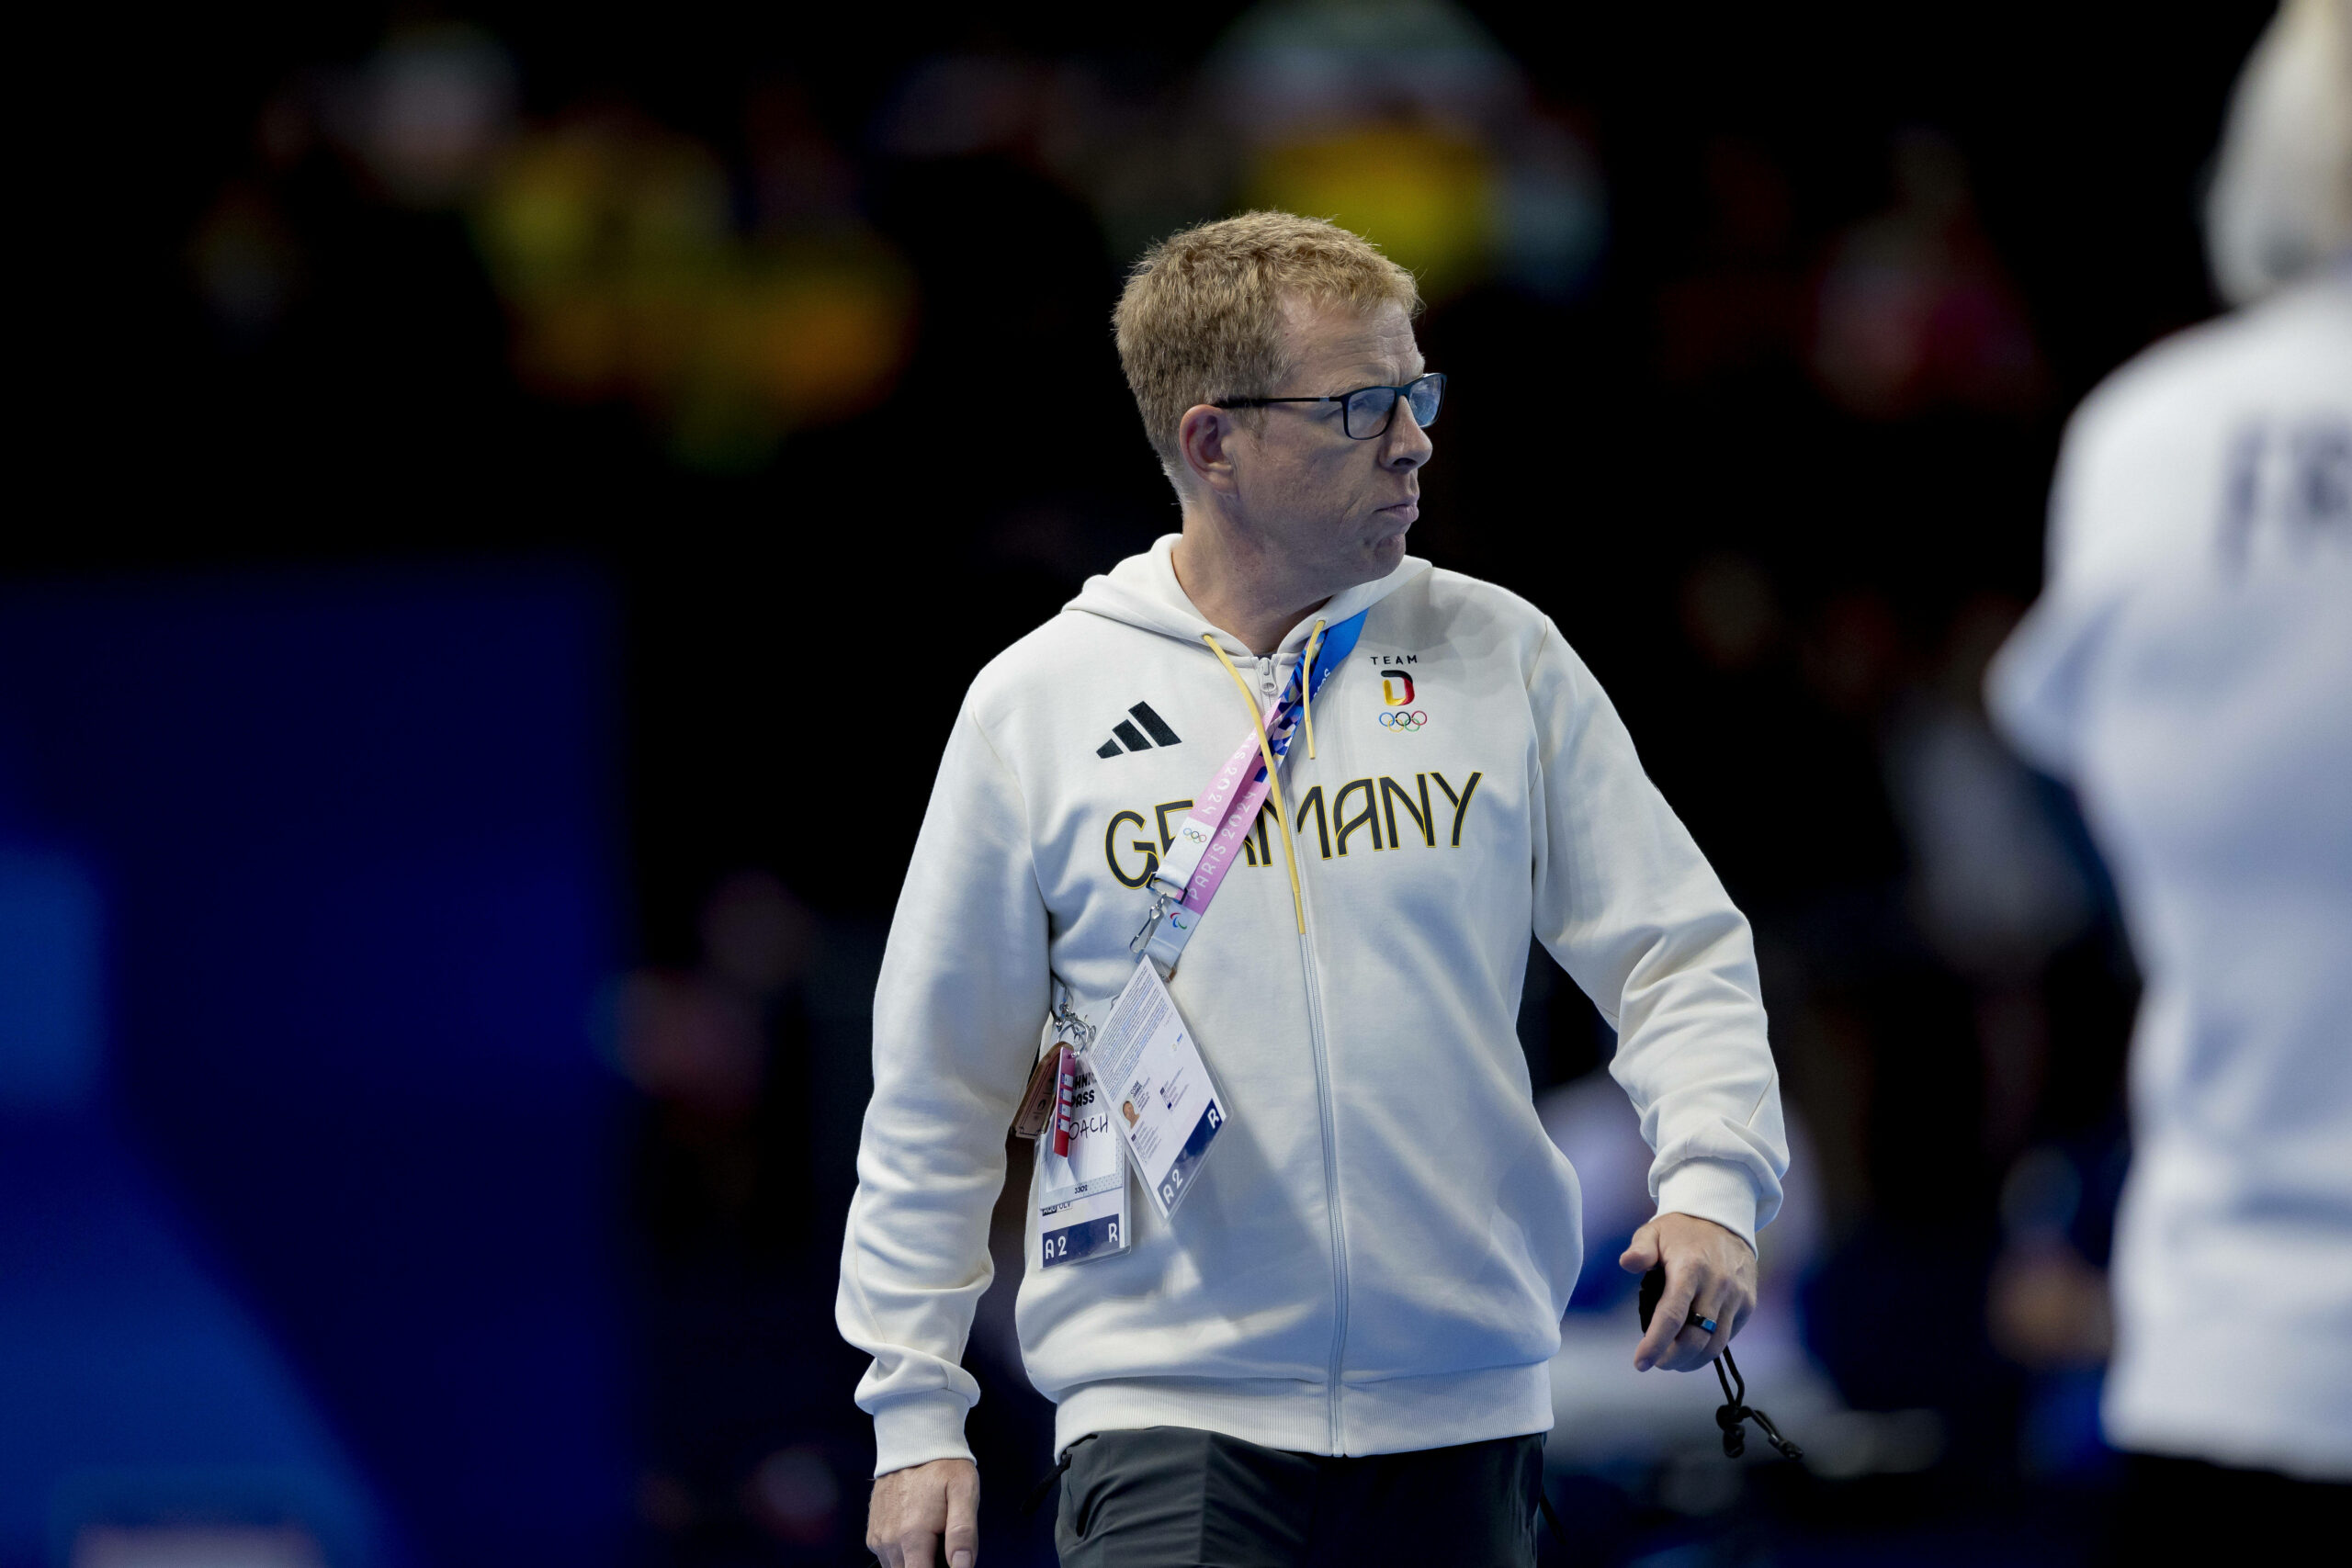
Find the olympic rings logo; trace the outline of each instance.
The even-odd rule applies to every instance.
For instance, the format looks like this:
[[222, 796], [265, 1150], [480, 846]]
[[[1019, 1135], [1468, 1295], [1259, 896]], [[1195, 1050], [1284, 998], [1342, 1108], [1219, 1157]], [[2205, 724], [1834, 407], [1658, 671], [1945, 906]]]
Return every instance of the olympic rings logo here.
[[1415, 710], [1382, 711], [1377, 716], [1382, 726], [1399, 732], [1410, 732], [1424, 727], [1428, 721], [1426, 711]]

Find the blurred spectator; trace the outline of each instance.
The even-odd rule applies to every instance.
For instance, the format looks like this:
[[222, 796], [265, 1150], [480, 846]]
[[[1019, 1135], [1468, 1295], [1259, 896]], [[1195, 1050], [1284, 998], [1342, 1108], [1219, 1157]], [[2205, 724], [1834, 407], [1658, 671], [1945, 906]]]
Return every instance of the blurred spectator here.
[[1805, 308], [1804, 279], [1794, 247], [1796, 236], [1793, 195], [1786, 174], [1770, 153], [1749, 141], [1717, 135], [1703, 150], [1703, 182], [1707, 207], [1698, 266], [1692, 273], [1668, 285], [1660, 293], [1660, 372], [1669, 383], [1696, 383], [1794, 361], [1799, 355]]
[[825, 959], [818, 920], [774, 874], [749, 869], [720, 877], [699, 910], [699, 963], [690, 971], [641, 970], [621, 987], [615, 1043], [620, 1066], [643, 1095], [634, 1181], [639, 1229], [651, 1265], [642, 1272], [647, 1463], [637, 1487], [638, 1513], [663, 1558], [694, 1562], [782, 1551], [787, 1561], [836, 1561], [843, 1536], [842, 1474], [857, 1471], [822, 1414], [834, 1358], [795, 1284], [831, 1231], [814, 1118], [851, 1113], [823, 1093], [822, 1038], [809, 994], [812, 973]]
[[1437, 303], [1497, 273], [1542, 297], [1566, 297], [1580, 288], [1599, 258], [1606, 223], [1600, 176], [1584, 141], [1563, 119], [1537, 106], [1522, 70], [1474, 17], [1444, 0], [1382, 0], [1374, 5], [1329, 0], [1266, 0], [1238, 22], [1204, 67], [1204, 87], [1239, 144], [1239, 204], [1324, 215], [1372, 239], [1416, 274], [1424, 298]]
[[2018, 615], [2015, 603], [1986, 595], [1961, 608], [1932, 677], [1911, 689], [1890, 719], [1883, 743], [1892, 797], [1909, 853], [1908, 913], [1943, 964], [1971, 985], [1981, 1066], [1983, 1147], [1996, 1168], [2018, 1153], [2041, 1096], [2051, 1027], [2039, 983], [2053, 956], [2087, 929], [2097, 911], [2092, 877], [2075, 856], [2060, 802], [1993, 736], [1978, 697], [1985, 663]]
[[2112, 1345], [2112, 1325], [2104, 1271], [2085, 1258], [2072, 1233], [2086, 1198], [2082, 1177], [2062, 1150], [2042, 1147], [2019, 1160], [2010, 1173], [2002, 1193], [2002, 1214], [2007, 1247], [1993, 1278], [1989, 1316], [1996, 1347], [2013, 1360], [2038, 1371], [2103, 1365]]
[[751, 112], [757, 228], [741, 234], [730, 174], [708, 147], [627, 110], [588, 110], [524, 131], [484, 190], [476, 224], [492, 273], [514, 319], [515, 369], [526, 385], [547, 396], [585, 402], [628, 399], [667, 429], [675, 456], [690, 466], [726, 471], [763, 466], [787, 430], [858, 412], [888, 392], [910, 348], [914, 300], [902, 262], [847, 209], [842, 163], [785, 89], [755, 94]]
[[454, 206], [475, 194], [491, 163], [512, 133], [519, 88], [513, 62], [499, 41], [473, 27], [444, 23], [395, 30], [355, 79], [343, 83], [327, 103], [331, 128], [388, 197], [403, 205], [425, 209]]
[[322, 217], [313, 186], [324, 164], [332, 164], [338, 184], [363, 198], [416, 215], [455, 211], [472, 199], [514, 133], [519, 86], [514, 62], [498, 40], [470, 25], [436, 23], [395, 28], [362, 67], [347, 71], [308, 69], [294, 73], [264, 105], [252, 128], [254, 167], [229, 181], [196, 228], [187, 256], [199, 297], [232, 347], [251, 348], [282, 324], [307, 277], [302, 220]]
[[1169, 231], [1242, 205], [1325, 213], [1372, 237], [1419, 275], [1425, 297], [1438, 301], [1494, 276], [1547, 299], [1571, 297], [1589, 281], [1606, 236], [1605, 197], [1596, 158], [1567, 118], [1536, 101], [1522, 70], [1472, 16], [1443, 0], [1384, 0], [1375, 5], [1269, 0], [1240, 16], [1202, 64], [1196, 81], [1140, 76], [1133, 68], [1075, 57], [1049, 61], [991, 48], [931, 58], [906, 74], [879, 121], [884, 150], [905, 158], [1005, 157], [1046, 174], [1087, 201], [1114, 255], [1126, 259]]
[[[2340, 1522], [2352, 1504], [2352, 2], [2288, 0], [2256, 50], [2234, 96], [2208, 217], [2214, 273], [2239, 312], [2154, 349], [2101, 385], [2072, 421], [2052, 502], [2049, 587], [1995, 666], [1988, 691], [2005, 728], [2037, 761], [2077, 784], [2118, 878], [2148, 987], [2132, 1059], [2135, 1152], [2116, 1247], [2116, 1362], [2103, 1404], [2109, 1436], [2136, 1456], [2117, 1560], [2288, 1545]], [[2000, 1296], [2002, 1331], [2049, 1358], [2092, 1353], [2101, 1331], [2085, 1284], [2049, 1268]]]
[[1684, 581], [1679, 605], [1683, 631], [1709, 666], [1728, 674], [1753, 668], [1769, 655], [1783, 632], [1780, 607], [1770, 578], [1758, 562], [1736, 553], [1725, 551], [1706, 556]]
[[1967, 164], [1956, 143], [1938, 131], [1914, 129], [1896, 137], [1890, 153], [1894, 199], [1889, 209], [1851, 228], [1836, 244], [1818, 283], [1811, 360], [1816, 377], [1834, 400], [1854, 413], [1892, 419], [1944, 406], [1996, 412], [2023, 412], [2041, 396], [2044, 379], [2041, 358], [2015, 293], [1978, 223]]
[[771, 1256], [808, 1232], [809, 1200], [806, 1025], [795, 987], [814, 960], [817, 931], [809, 912], [771, 874], [744, 871], [723, 879], [707, 899], [700, 920], [703, 963], [691, 973], [644, 971], [627, 981], [620, 1008], [618, 1052], [627, 1075], [648, 1098], [651, 1112], [641, 1160], [641, 1195], [651, 1236], [663, 1250], [684, 1256], [711, 1244], [714, 1226], [737, 1247]]
[[1962, 607], [1933, 679], [1915, 688], [1893, 723], [1887, 749], [1893, 796], [1913, 850], [1914, 916], [1951, 966], [1996, 986], [2031, 976], [2091, 918], [2091, 889], [2030, 773], [1993, 738], [1978, 696], [1985, 663], [2019, 615], [2015, 603], [1986, 595]]
[[230, 343], [248, 347], [281, 325], [306, 280], [304, 215], [329, 228], [317, 197], [318, 149], [332, 149], [342, 196], [417, 215], [462, 214], [509, 322], [513, 371], [531, 393], [569, 403], [633, 403], [686, 468], [730, 473], [763, 467], [785, 434], [864, 412], [889, 392], [912, 346], [915, 300], [905, 262], [858, 214], [854, 175], [789, 80], [756, 84], [747, 97], [741, 172], [701, 141], [665, 127], [624, 103], [595, 103], [540, 121], [519, 118], [520, 73], [502, 43], [470, 25], [397, 28], [358, 70], [299, 72], [265, 107], [254, 130], [259, 168], [227, 184], [191, 237], [187, 257], [199, 297]]
[[295, 238], [264, 188], [242, 180], [224, 188], [191, 239], [188, 259], [200, 297], [225, 340], [234, 347], [247, 347], [266, 335], [285, 314], [301, 283], [301, 263]]

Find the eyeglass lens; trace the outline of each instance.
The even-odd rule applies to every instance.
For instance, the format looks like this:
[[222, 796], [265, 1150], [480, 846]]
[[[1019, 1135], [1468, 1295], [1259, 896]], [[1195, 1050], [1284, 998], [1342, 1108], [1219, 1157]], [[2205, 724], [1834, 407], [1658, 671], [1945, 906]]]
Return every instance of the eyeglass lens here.
[[[1355, 439], [1369, 439], [1385, 434], [1391, 423], [1398, 393], [1394, 388], [1367, 388], [1349, 396], [1342, 405], [1346, 434]], [[1406, 392], [1415, 423], [1425, 428], [1435, 422], [1442, 403], [1444, 384], [1442, 376], [1430, 375], [1410, 383]]]

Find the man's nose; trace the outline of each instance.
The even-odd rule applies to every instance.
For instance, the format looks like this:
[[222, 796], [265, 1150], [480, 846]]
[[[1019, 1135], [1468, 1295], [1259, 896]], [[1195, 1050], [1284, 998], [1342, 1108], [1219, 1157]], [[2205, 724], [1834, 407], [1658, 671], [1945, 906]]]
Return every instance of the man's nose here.
[[1400, 471], [1408, 471], [1424, 465], [1433, 454], [1433, 444], [1424, 429], [1412, 416], [1408, 400], [1399, 398], [1390, 427], [1384, 436], [1382, 457], [1383, 465]]

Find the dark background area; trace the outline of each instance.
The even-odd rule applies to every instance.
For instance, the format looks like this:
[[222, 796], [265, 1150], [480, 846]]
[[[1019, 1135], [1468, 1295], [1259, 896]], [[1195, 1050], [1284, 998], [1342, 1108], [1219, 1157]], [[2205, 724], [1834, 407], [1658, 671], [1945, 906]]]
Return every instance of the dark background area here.
[[[1782, 1071], [1815, 1160], [1823, 1239], [1803, 1265], [1804, 1343], [1850, 1410], [1936, 1413], [1933, 1458], [1838, 1476], [1757, 1472], [1734, 1499], [1683, 1507], [1656, 1465], [1566, 1476], [1590, 1561], [2078, 1560], [2095, 1536], [2108, 1461], [2090, 1427], [2105, 1220], [2125, 1154], [2116, 1088], [2135, 987], [2104, 884], [2064, 796], [2003, 753], [1976, 709], [1982, 663], [2038, 587], [2043, 495], [2067, 411], [2147, 343], [2212, 313], [2195, 218], [2229, 85], [2270, 7], [1746, 8], [1209, 6], [1182, 12], [890, 7], [260, 9], [96, 18], [42, 38], [26, 223], [25, 491], [0, 537], [0, 829], [79, 856], [115, 911], [240, 852], [235, 821], [283, 851], [251, 898], [174, 903], [192, 930], [286, 905], [344, 857], [446, 865], [453, 886], [539, 833], [593, 929], [482, 982], [442, 985], [392, 1036], [435, 1037], [511, 1002], [532, 1021], [480, 1044], [513, 1080], [462, 1116], [341, 1084], [389, 1036], [356, 1024], [239, 1051], [255, 1012], [374, 1018], [363, 982], [329, 972], [301, 1006], [218, 985], [219, 1017], [174, 1038], [194, 946], [108, 916], [109, 1115], [229, 1294], [250, 1306], [377, 1504], [279, 1509], [350, 1561], [489, 1562], [549, 1541], [670, 1562], [854, 1562], [869, 1453], [829, 1304], [865, 1078], [864, 1007], [941, 741], [971, 674], [1099, 572], [1176, 523], [1120, 378], [1106, 323], [1125, 265], [1156, 233], [1265, 198], [1336, 213], [1424, 272], [1424, 351], [1453, 378], [1415, 551], [1519, 591], [1554, 615], [1623, 707], [1650, 769], [1756, 921]], [[578, 1357], [574, 1405], [449, 1371], [461, 1310], [353, 1313], [390, 1269], [458, 1300], [535, 1213], [575, 1238], [505, 1260], [514, 1299], [563, 1296], [570, 1338], [492, 1335], [466, 1354]], [[1017, 1368], [983, 1365], [991, 1562], [1040, 1560], [1016, 1505], [1047, 1445]], [[1588, 1009], [1539, 968], [1524, 1025], [1538, 1091], [1580, 1079], [1608, 1050]], [[440, 929], [439, 974], [503, 950], [447, 931], [427, 903], [332, 930], [377, 953]], [[249, 794], [308, 768], [338, 826], [283, 850], [301, 810]], [[415, 788], [352, 793], [374, 745], [459, 803], [419, 818]], [[418, 1137], [446, 1139], [430, 1201], [396, 1214]], [[494, 1404], [514, 1422], [496, 1442], [452, 1443], [449, 1422]], [[223, 759], [217, 800], [173, 774], [190, 751]], [[217, 665], [219, 715], [174, 694]], [[20, 1475], [64, 1464], [23, 1427]], [[561, 1108], [526, 1131], [537, 1071]], [[323, 1049], [310, 1089], [276, 1069]]]
[[[685, 7], [583, 17], [517, 7], [467, 12], [511, 51], [524, 116], [620, 106], [700, 141], [741, 180], [747, 101], [785, 81], [847, 164], [856, 206], [912, 269], [920, 304], [911, 356], [888, 396], [854, 418], [794, 431], [756, 471], [714, 477], [680, 467], [622, 400], [551, 407], [508, 375], [506, 322], [461, 214], [389, 202], [322, 130], [273, 157], [260, 118], [308, 69], [360, 66], [387, 35], [382, 14], [167, 17], [57, 52], [85, 111], [59, 127], [64, 223], [35, 259], [60, 272], [36, 332], [65, 340], [32, 413], [66, 490], [52, 515], [11, 528], [6, 560], [18, 572], [560, 553], [607, 565], [627, 601], [635, 863], [651, 952], [678, 952], [704, 882], [749, 855], [829, 905], [887, 912], [896, 882], [786, 842], [773, 802], [800, 752], [753, 715], [786, 668], [899, 658], [915, 609], [954, 604], [954, 636], [926, 637], [922, 678], [891, 681], [894, 714], [910, 734], [939, 734], [970, 671], [1096, 570], [1172, 523], [1172, 504], [1136, 433], [1103, 325], [1122, 266], [1083, 198], [1012, 136], [956, 157], [890, 156], [876, 128], [913, 67], [956, 51], [1094, 62], [1115, 87], [1170, 95], [1245, 6], [1206, 6], [1181, 30], [1073, 12]], [[1881, 590], [1920, 642], [1971, 592], [2030, 595], [2038, 575], [2041, 502], [2059, 422], [2080, 392], [2151, 339], [2211, 312], [2193, 213], [2227, 85], [2267, 8], [2255, 3], [2152, 26], [2125, 9], [1996, 6], [1954, 16], [1471, 7], [1544, 98], [1588, 140], [1606, 183], [1607, 250], [1565, 301], [1487, 283], [1442, 302], [1423, 335], [1455, 376], [1459, 421], [1433, 472], [1428, 552], [1522, 591], [1560, 617], [1677, 784], [1686, 739], [1720, 759], [1716, 739], [1670, 718], [1690, 697], [1673, 598], [1692, 561], [1726, 546], [1764, 561], [1796, 615], [1855, 585]], [[1935, 397], [1897, 418], [1856, 419], [1807, 384], [1801, 334], [1806, 284], [1840, 231], [1893, 206], [1890, 140], [1921, 127], [1949, 136], [1973, 186], [1977, 219], [2041, 361], [2039, 383], [1996, 413]], [[189, 250], [229, 188], [266, 194], [288, 277], [260, 327], [209, 313]], [[929, 780], [920, 765], [862, 779], [885, 863], [901, 858]], [[1675, 309], [1725, 277], [1714, 321], [1684, 326]]]

